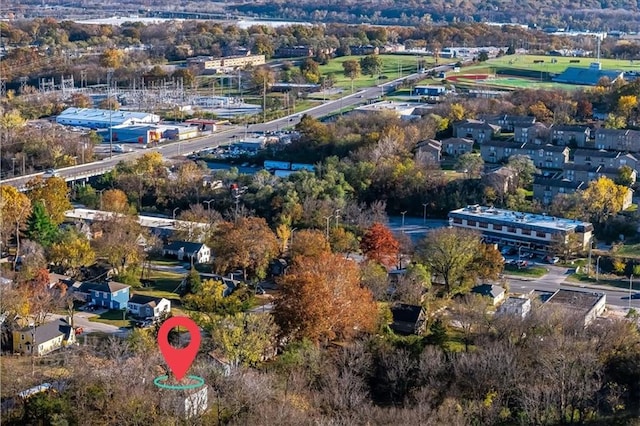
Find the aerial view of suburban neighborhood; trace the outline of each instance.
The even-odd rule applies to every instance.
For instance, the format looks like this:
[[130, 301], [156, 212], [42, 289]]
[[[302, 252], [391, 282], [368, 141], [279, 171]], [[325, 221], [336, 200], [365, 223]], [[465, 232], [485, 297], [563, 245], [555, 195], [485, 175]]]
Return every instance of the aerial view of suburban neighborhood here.
[[530, 1], [373, 0], [366, 2], [192, 0], [175, 4], [160, 1], [4, 0], [0, 8], [0, 424], [9, 426], [194, 425], [640, 425], [640, 61], [640, 2], [628, 0]]

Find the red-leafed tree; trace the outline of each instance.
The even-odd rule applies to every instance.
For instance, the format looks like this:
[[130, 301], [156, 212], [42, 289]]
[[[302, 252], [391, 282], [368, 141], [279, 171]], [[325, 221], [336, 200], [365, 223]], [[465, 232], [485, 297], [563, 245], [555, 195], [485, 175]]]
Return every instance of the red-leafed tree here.
[[385, 266], [390, 267], [397, 261], [397, 257], [399, 253], [400, 244], [393, 235], [389, 228], [381, 223], [376, 222], [367, 230], [361, 241], [360, 247], [365, 257], [369, 260], [375, 261]]
[[288, 273], [280, 279], [281, 293], [275, 303], [274, 313], [276, 321], [285, 335], [298, 339], [307, 338], [316, 342], [325, 342], [336, 339], [348, 339], [358, 333], [372, 331], [377, 323], [378, 311], [370, 291], [360, 285], [360, 271], [357, 264], [339, 255], [328, 253], [323, 253], [315, 257], [297, 256]]

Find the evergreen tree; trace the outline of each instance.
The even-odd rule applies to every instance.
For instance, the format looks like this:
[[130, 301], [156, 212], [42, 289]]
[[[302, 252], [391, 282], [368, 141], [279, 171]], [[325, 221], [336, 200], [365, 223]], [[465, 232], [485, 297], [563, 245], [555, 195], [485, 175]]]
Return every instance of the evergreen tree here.
[[27, 236], [32, 240], [46, 247], [50, 246], [56, 238], [58, 233], [58, 229], [46, 212], [44, 204], [40, 201], [37, 201], [33, 206], [32, 212], [27, 221]]

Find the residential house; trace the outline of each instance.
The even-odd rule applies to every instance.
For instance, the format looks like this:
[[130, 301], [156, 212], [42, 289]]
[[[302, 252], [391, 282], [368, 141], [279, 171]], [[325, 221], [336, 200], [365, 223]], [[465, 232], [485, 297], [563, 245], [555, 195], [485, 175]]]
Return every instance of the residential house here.
[[179, 260], [191, 260], [195, 264], [208, 263], [211, 258], [211, 249], [203, 243], [179, 241], [175, 241], [163, 247], [163, 255], [168, 256], [175, 257]]
[[483, 284], [473, 287], [471, 290], [472, 293], [480, 295], [489, 299], [493, 305], [499, 304], [505, 297], [505, 289], [500, 286], [496, 285], [488, 284]]
[[595, 148], [600, 149], [633, 153], [640, 152], [640, 131], [624, 129], [610, 129], [600, 128], [595, 131]]
[[631, 154], [613, 151], [599, 150], [578, 149], [573, 153], [574, 163], [578, 164], [599, 165], [610, 168], [614, 168], [618, 169], [623, 166], [626, 165], [637, 171], [639, 164], [638, 158]]
[[463, 154], [472, 152], [474, 143], [474, 141], [470, 139], [464, 138], [448, 138], [441, 141], [441, 145], [444, 152], [453, 157], [457, 157]]
[[551, 142], [556, 145], [566, 146], [571, 145], [581, 147], [585, 147], [590, 137], [590, 128], [585, 126], [566, 125], [551, 126]]
[[572, 194], [580, 190], [586, 189], [587, 185], [584, 181], [571, 181], [567, 179], [555, 179], [536, 177], [533, 184], [533, 199], [539, 201], [545, 205], [549, 205], [558, 194]]
[[424, 330], [426, 315], [424, 310], [421, 306], [411, 305], [399, 303], [391, 307], [393, 321], [390, 327], [395, 332], [401, 334], [419, 334]]
[[85, 282], [74, 285], [71, 289], [81, 298], [86, 301], [91, 305], [111, 309], [125, 309], [130, 296], [129, 291], [131, 287], [124, 284], [111, 281], [102, 283], [89, 282]]
[[59, 319], [37, 326], [31, 326], [13, 331], [13, 349], [14, 353], [31, 354], [38, 356], [45, 355], [62, 347], [71, 344], [75, 343], [75, 332], [69, 322], [63, 319]]
[[495, 125], [500, 127], [502, 132], [514, 132], [516, 127], [528, 127], [534, 124], [536, 121], [535, 117], [531, 116], [510, 115], [506, 114], [500, 114], [502, 115], [497, 115], [481, 117], [487, 123]]
[[127, 304], [127, 312], [135, 316], [142, 318], [159, 318], [162, 314], [169, 313], [171, 309], [171, 302], [164, 298], [150, 296], [139, 294], [134, 294], [129, 300]]
[[496, 135], [500, 133], [500, 126], [489, 124], [483, 121], [470, 119], [467, 119], [453, 124], [453, 132], [455, 137], [460, 138], [466, 138], [471, 139], [475, 142], [481, 144], [485, 143], [490, 140]]
[[532, 143], [538, 145], [543, 145], [548, 143], [550, 131], [548, 127], [542, 123], [532, 123], [534, 124], [522, 125], [516, 125], [514, 129], [514, 141], [521, 142]]
[[531, 309], [531, 302], [530, 298], [516, 297], [511, 296], [506, 299], [502, 305], [500, 305], [496, 312], [496, 315], [509, 315], [516, 316], [524, 319]]
[[[564, 178], [572, 181], [581, 181], [588, 182], [599, 179], [601, 177], [606, 177], [615, 181], [620, 175], [620, 169], [613, 167], [606, 167], [602, 165], [581, 164], [571, 163], [572, 162], [564, 164], [563, 175]], [[632, 168], [631, 175], [632, 184], [636, 183], [637, 174], [636, 170]]]
[[440, 162], [441, 160], [442, 142], [434, 139], [429, 139], [418, 142], [416, 146], [416, 155], [421, 153], [431, 157], [436, 162]]

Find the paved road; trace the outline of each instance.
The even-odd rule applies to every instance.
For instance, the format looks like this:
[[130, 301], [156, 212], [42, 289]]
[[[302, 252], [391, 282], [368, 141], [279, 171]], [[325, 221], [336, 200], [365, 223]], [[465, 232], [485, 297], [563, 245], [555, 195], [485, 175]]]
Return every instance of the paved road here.
[[[70, 178], [90, 172], [112, 169], [119, 161], [134, 159], [148, 152], [160, 152], [166, 158], [189, 154], [195, 151], [231, 143], [236, 139], [241, 138], [247, 133], [258, 133], [277, 130], [297, 124], [303, 113], [288, 116], [265, 123], [250, 125], [247, 129], [239, 126], [225, 126], [215, 134], [186, 141], [175, 142], [147, 149], [140, 149], [133, 152], [121, 154], [99, 161], [70, 167], [57, 170], [61, 177]], [[337, 100], [329, 101], [304, 111], [304, 113], [317, 118], [323, 117], [348, 107], [366, 102], [394, 90], [395, 85], [404, 80], [410, 81], [420, 79], [420, 74], [413, 74], [389, 81], [377, 86], [364, 89], [356, 93], [347, 95]], [[32, 178], [43, 173], [37, 173], [32, 175], [2, 180], [0, 184], [7, 184], [21, 188]], [[450, 68], [450, 66], [444, 65], [428, 70], [438, 72]]]
[[[506, 276], [511, 292], [516, 293], [525, 293], [533, 290], [554, 291], [558, 289], [562, 289], [586, 291], [592, 291], [606, 294], [606, 303], [620, 309], [621, 308], [626, 309], [629, 305], [629, 290], [606, 285], [586, 284], [575, 283], [566, 280], [569, 275], [568, 268], [547, 265], [550, 272], [541, 278], [533, 279], [521, 278], [513, 276]], [[640, 299], [631, 299], [631, 307], [640, 310]], [[633, 287], [638, 288], [638, 283]]]

